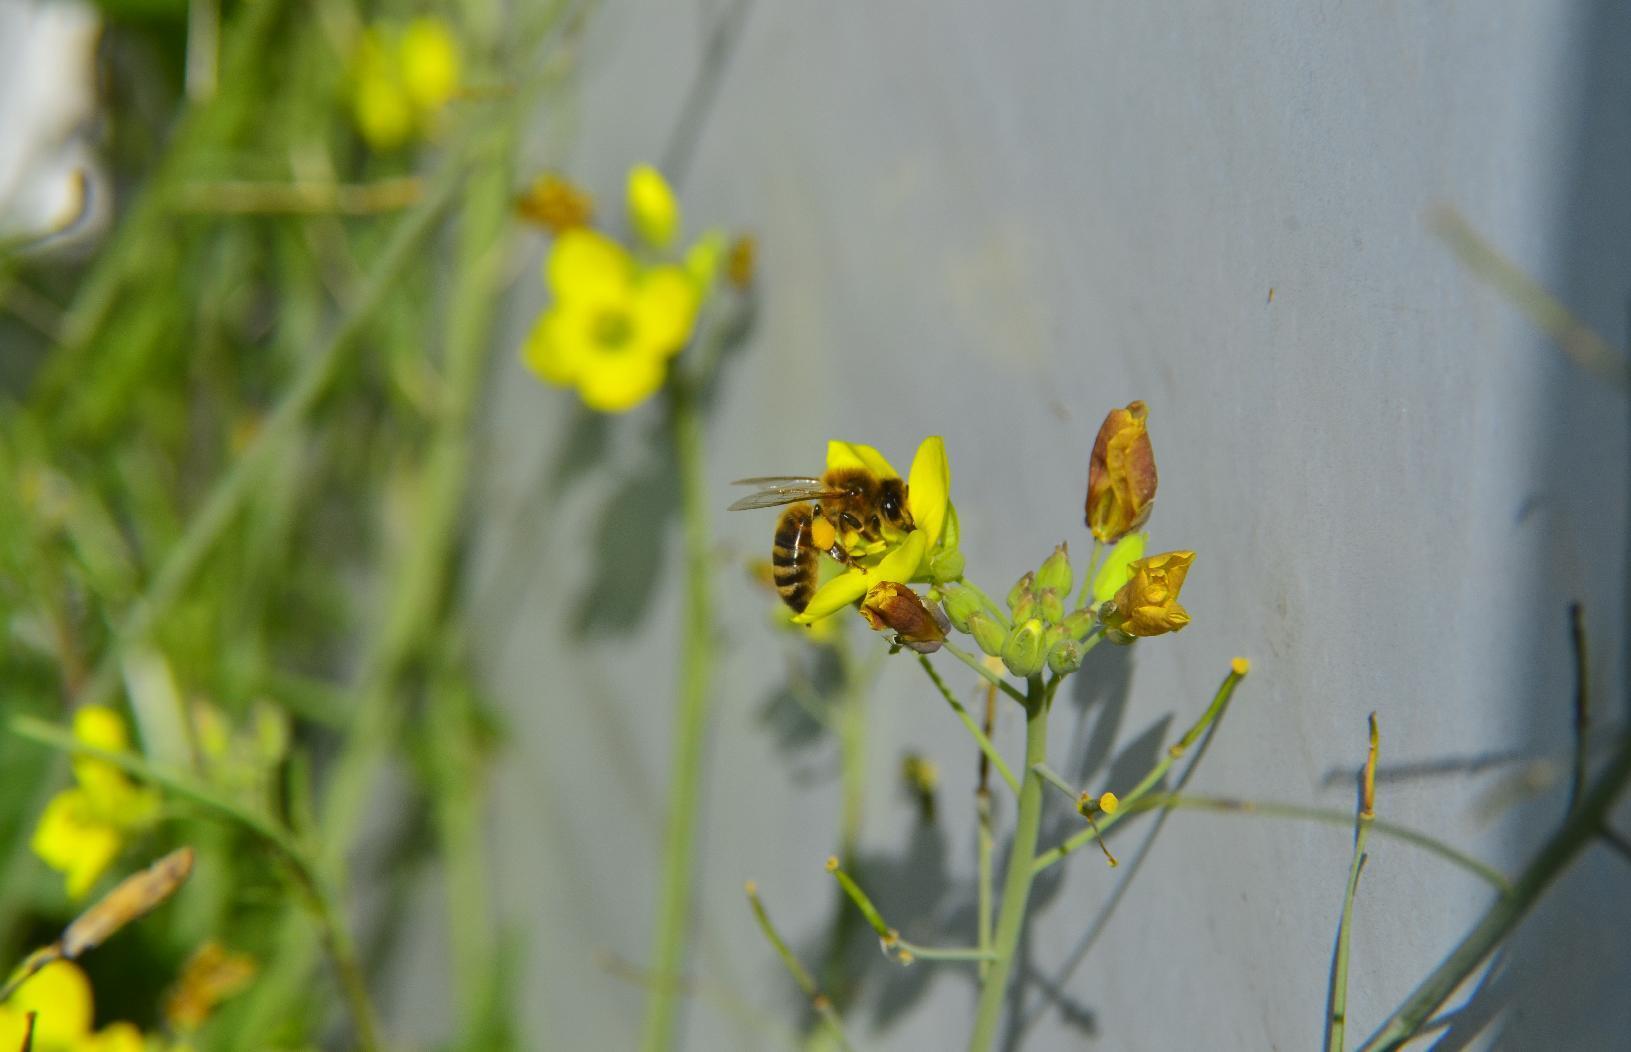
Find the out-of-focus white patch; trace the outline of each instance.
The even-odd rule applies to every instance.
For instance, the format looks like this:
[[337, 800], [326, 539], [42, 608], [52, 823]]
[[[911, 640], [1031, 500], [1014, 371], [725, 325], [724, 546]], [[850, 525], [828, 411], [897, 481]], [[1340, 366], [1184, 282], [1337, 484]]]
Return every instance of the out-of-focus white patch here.
[[96, 102], [95, 54], [101, 23], [93, 7], [78, 0], [0, 0], [0, 243], [13, 246], [26, 242], [33, 251], [54, 251], [86, 247], [101, 235], [111, 214], [107, 177], [92, 148]]

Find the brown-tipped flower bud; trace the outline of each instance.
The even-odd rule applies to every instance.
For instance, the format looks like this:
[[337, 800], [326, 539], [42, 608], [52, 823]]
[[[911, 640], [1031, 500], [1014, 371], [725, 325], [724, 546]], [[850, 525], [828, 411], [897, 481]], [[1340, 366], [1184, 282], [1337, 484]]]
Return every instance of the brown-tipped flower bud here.
[[1032, 618], [1020, 624], [1009, 634], [1002, 650], [1001, 657], [1006, 667], [1016, 676], [1027, 677], [1037, 674], [1044, 667], [1045, 655], [1042, 646], [1044, 627], [1039, 619]]
[[1035, 574], [1035, 589], [1039, 591], [1049, 589], [1054, 590], [1062, 595], [1068, 595], [1071, 591], [1074, 583], [1073, 570], [1069, 559], [1067, 545], [1061, 542], [1042, 564]]
[[1011, 612], [1015, 612], [1018, 605], [1023, 598], [1031, 593], [1034, 585], [1034, 573], [1027, 572], [1013, 586], [1007, 596], [1007, 603]]
[[1129, 644], [1134, 638], [1153, 636], [1180, 630], [1190, 622], [1189, 614], [1178, 602], [1179, 594], [1194, 556], [1193, 552], [1167, 552], [1142, 559], [1132, 564], [1133, 575], [1111, 600], [1100, 607], [1099, 617], [1105, 627], [1106, 637], [1113, 642]]
[[734, 239], [727, 250], [724, 269], [726, 280], [736, 288], [746, 290], [753, 282], [757, 253], [757, 243], [753, 235], [744, 233]]
[[942, 587], [942, 606], [951, 626], [961, 632], [969, 633], [969, 616], [983, 608], [978, 595], [973, 589], [959, 584], [947, 584]]
[[1027, 591], [1019, 595], [1016, 601], [1012, 602], [1010, 606], [1013, 623], [1018, 624], [1037, 616], [1039, 612], [1039, 602], [1038, 597], [1035, 593]]
[[886, 581], [873, 586], [867, 593], [861, 605], [861, 613], [874, 630], [895, 632], [893, 643], [924, 654], [936, 652], [944, 643], [950, 626], [946, 616], [935, 606], [925, 603], [917, 593], [905, 584]]
[[593, 201], [589, 194], [556, 173], [548, 172], [538, 177], [517, 201], [516, 210], [523, 219], [545, 228], [557, 235], [567, 230], [587, 225], [593, 214]]
[[1100, 542], [1113, 543], [1125, 534], [1142, 526], [1149, 516], [1157, 487], [1157, 472], [1146, 427], [1147, 407], [1142, 401], [1134, 401], [1125, 408], [1112, 410], [1103, 422], [1092, 449], [1085, 512], [1086, 525]]
[[1047, 588], [1037, 593], [1037, 613], [1045, 623], [1051, 625], [1057, 624], [1064, 619], [1064, 600], [1061, 593], [1051, 588]]
[[982, 652], [993, 657], [1000, 657], [1009, 631], [986, 611], [976, 611], [968, 617], [969, 631]]

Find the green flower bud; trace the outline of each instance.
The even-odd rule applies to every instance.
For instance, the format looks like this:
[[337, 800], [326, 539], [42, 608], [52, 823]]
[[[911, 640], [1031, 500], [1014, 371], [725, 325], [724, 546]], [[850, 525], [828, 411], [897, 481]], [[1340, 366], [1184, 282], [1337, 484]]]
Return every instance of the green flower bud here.
[[1032, 591], [1035, 574], [1028, 572], [1019, 579], [1011, 589], [1007, 597], [1007, 602], [1010, 610], [1016, 614], [1016, 620], [1020, 620], [1017, 616], [1017, 606], [1023, 597], [1029, 595]]
[[1057, 675], [1064, 675], [1078, 670], [1083, 663], [1085, 655], [1079, 642], [1069, 638], [1063, 638], [1048, 650], [1046, 662], [1049, 669]]
[[1007, 629], [996, 621], [987, 612], [977, 611], [968, 616], [968, 630], [981, 650], [989, 656], [1001, 656], [1007, 636]]
[[1049, 625], [1058, 624], [1064, 618], [1064, 602], [1061, 593], [1051, 588], [1047, 588], [1037, 593], [1037, 610], [1040, 617]]
[[1035, 587], [1039, 590], [1052, 589], [1062, 594], [1070, 594], [1074, 582], [1073, 571], [1069, 560], [1067, 545], [1062, 542], [1035, 573]]
[[1020, 624], [1039, 615], [1039, 603], [1038, 598], [1034, 593], [1026, 592], [1020, 595], [1017, 601], [1010, 604], [1014, 624]]
[[1075, 611], [1065, 616], [1060, 623], [1068, 637], [1078, 641], [1084, 640], [1093, 629], [1096, 622], [1094, 611], [1084, 609]]
[[1042, 646], [1044, 627], [1040, 619], [1032, 618], [1020, 624], [1009, 635], [1002, 649], [1001, 657], [1008, 669], [1017, 676], [1026, 677], [1037, 674], [1043, 668], [1045, 656]]
[[929, 569], [931, 578], [936, 584], [957, 580], [962, 577], [965, 566], [965, 557], [959, 548], [950, 547], [941, 549], [931, 556]]
[[974, 590], [962, 585], [948, 584], [942, 586], [942, 607], [953, 627], [960, 632], [970, 633], [969, 616], [982, 610], [982, 603]]

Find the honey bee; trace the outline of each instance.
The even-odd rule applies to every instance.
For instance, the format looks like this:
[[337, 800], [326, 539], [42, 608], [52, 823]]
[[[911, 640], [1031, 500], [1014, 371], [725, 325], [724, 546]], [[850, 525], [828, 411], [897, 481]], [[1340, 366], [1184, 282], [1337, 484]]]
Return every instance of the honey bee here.
[[880, 478], [864, 468], [831, 468], [819, 478], [802, 476], [768, 476], [740, 479], [735, 484], [762, 487], [756, 492], [733, 503], [729, 510], [749, 510], [790, 505], [778, 519], [772, 546], [773, 581], [781, 598], [796, 613], [803, 613], [815, 590], [819, 553], [848, 565], [852, 557], [843, 539], [852, 533], [861, 545], [882, 539], [885, 526], [904, 532], [914, 527], [907, 503], [908, 486], [901, 478]]

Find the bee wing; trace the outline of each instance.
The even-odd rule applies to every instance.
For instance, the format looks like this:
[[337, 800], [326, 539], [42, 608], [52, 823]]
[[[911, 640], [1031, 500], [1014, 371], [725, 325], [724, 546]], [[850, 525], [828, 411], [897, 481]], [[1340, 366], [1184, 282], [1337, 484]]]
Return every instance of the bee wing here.
[[760, 490], [733, 503], [728, 510], [750, 510], [774, 507], [805, 501], [816, 500], [833, 495], [833, 491], [819, 479], [810, 477], [786, 476], [763, 476], [736, 480], [735, 484], [761, 486]]

